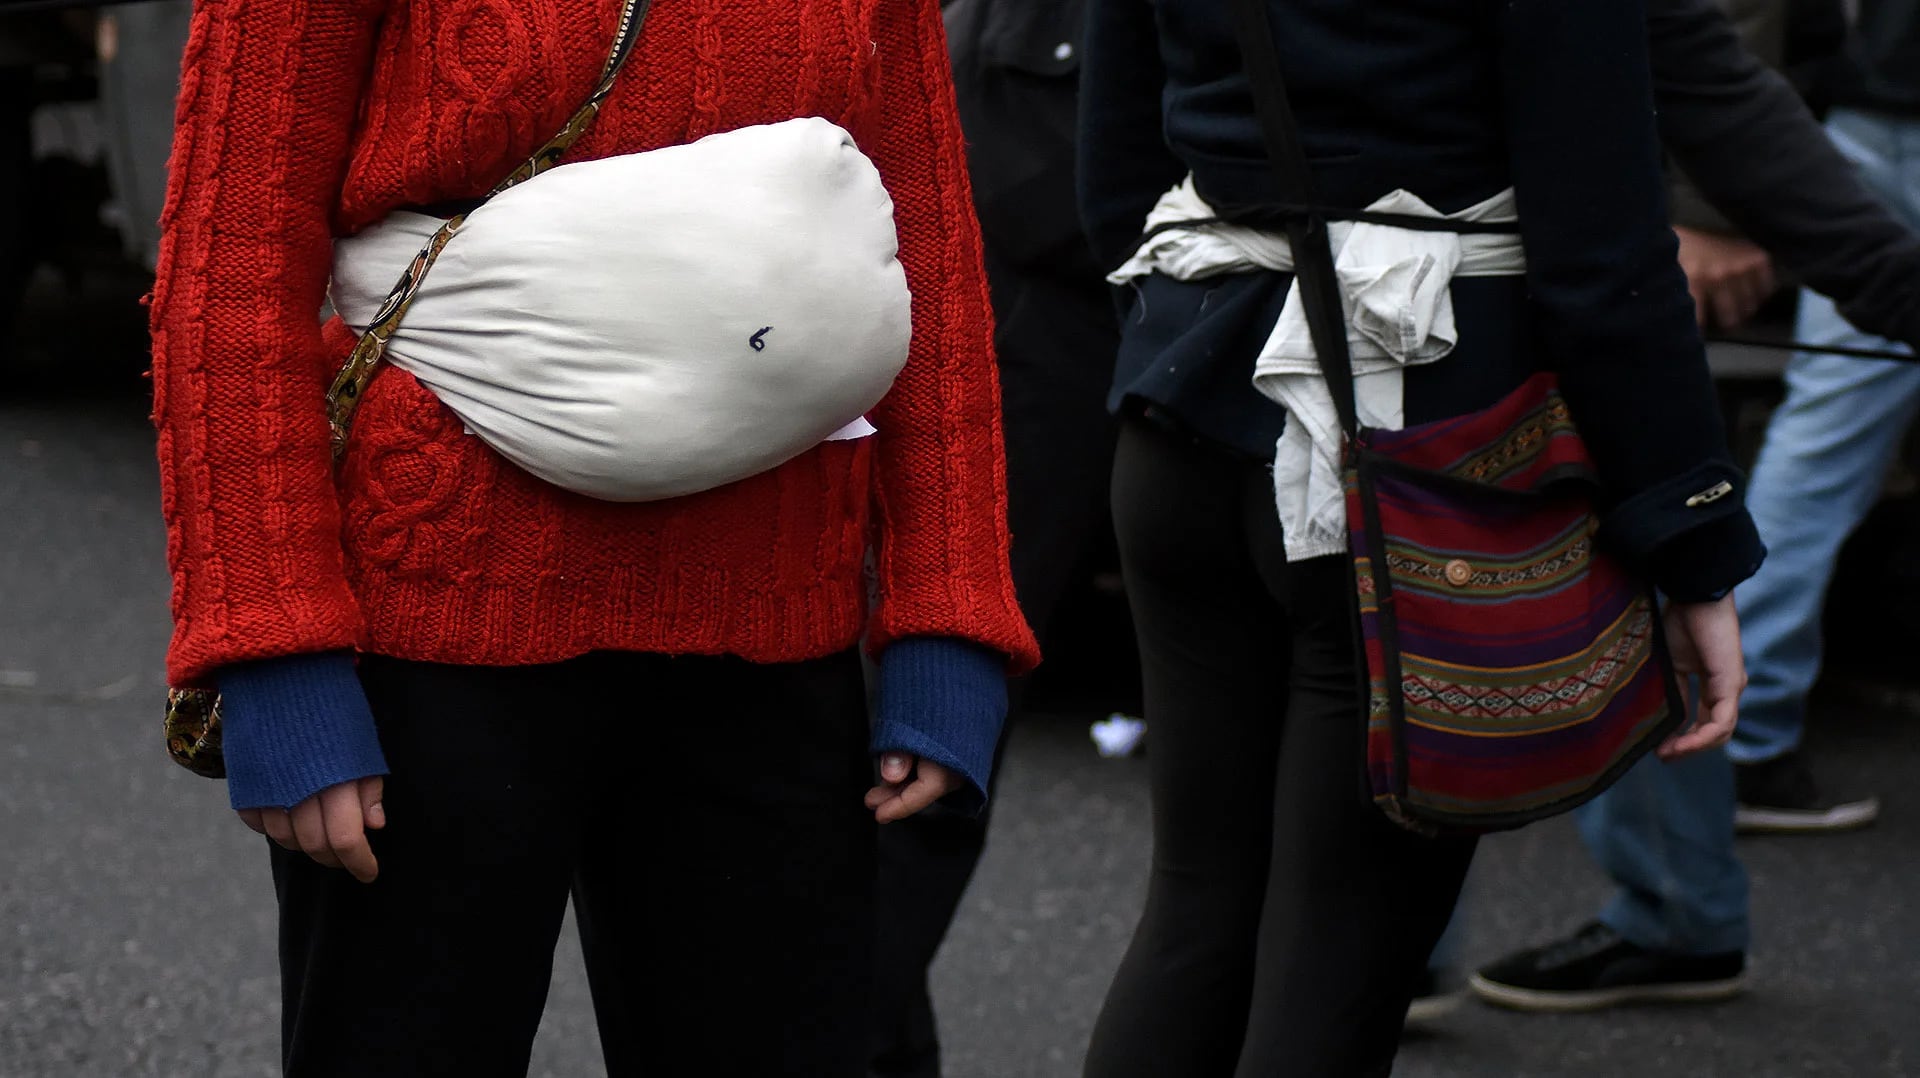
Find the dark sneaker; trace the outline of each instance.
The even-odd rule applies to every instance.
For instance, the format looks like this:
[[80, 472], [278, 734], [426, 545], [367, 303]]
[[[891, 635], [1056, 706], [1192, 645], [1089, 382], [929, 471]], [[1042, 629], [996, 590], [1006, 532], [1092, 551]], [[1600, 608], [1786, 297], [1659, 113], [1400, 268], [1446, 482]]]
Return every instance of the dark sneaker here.
[[1727, 999], [1742, 992], [1745, 984], [1745, 955], [1739, 952], [1695, 957], [1645, 949], [1626, 941], [1605, 925], [1593, 922], [1568, 939], [1511, 956], [1482, 970], [1469, 981], [1472, 991], [1490, 1003], [1521, 1010], [1543, 1012], [1587, 1011], [1631, 1003], [1707, 1002]]
[[1838, 802], [1822, 796], [1802, 755], [1796, 751], [1768, 761], [1736, 766], [1736, 829], [1743, 833], [1824, 833], [1863, 828], [1877, 820], [1881, 806], [1877, 797]]
[[1424, 1026], [1438, 1021], [1459, 1008], [1467, 995], [1460, 986], [1458, 971], [1451, 970], [1445, 973], [1429, 970], [1423, 974], [1407, 1012], [1406, 1021], [1409, 1026]]

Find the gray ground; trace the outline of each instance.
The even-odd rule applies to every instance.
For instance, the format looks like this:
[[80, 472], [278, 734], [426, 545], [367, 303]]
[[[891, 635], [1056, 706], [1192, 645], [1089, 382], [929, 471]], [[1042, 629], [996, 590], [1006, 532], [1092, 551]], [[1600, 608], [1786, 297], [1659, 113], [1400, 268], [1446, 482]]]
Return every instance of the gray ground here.
[[[259, 843], [224, 812], [223, 789], [167, 764], [156, 737], [167, 588], [149, 434], [128, 364], [63, 371], [58, 358], [0, 378], [0, 1077], [276, 1074], [277, 996], [269, 884]], [[1404, 1050], [1403, 1075], [1920, 1075], [1920, 928], [1909, 896], [1920, 883], [1920, 797], [1906, 784], [1920, 778], [1920, 707], [1894, 693], [1829, 693], [1816, 749], [1833, 784], [1884, 792], [1889, 814], [1873, 831], [1831, 839], [1757, 841], [1743, 848], [1754, 871], [1759, 944], [1755, 990], [1736, 1004], [1682, 1011], [1640, 1010], [1570, 1018], [1517, 1017], [1471, 1005]], [[936, 974], [952, 1078], [1054, 1078], [1074, 1075], [1105, 984], [1129, 934], [1149, 853], [1143, 763], [1097, 760], [1080, 719], [1031, 722], [1016, 739], [993, 846]], [[1581, 922], [1605, 893], [1570, 827], [1559, 822], [1489, 843], [1472, 887], [1475, 960]], [[562, 951], [534, 1074], [568, 1076], [601, 1074], [577, 947]]]

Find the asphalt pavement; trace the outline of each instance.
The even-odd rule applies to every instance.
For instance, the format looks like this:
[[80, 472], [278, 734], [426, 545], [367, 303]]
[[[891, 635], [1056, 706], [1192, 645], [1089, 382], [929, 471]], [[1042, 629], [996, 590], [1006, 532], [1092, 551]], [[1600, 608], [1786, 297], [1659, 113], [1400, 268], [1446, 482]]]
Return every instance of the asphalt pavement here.
[[[223, 788], [170, 765], [158, 739], [167, 585], [152, 445], [130, 332], [80, 352], [63, 332], [45, 332], [29, 357], [0, 370], [0, 1078], [276, 1075], [278, 1011], [270, 887], [261, 843], [225, 812]], [[1398, 1074], [1409, 1076], [1920, 1076], [1920, 926], [1911, 897], [1920, 881], [1920, 697], [1847, 683], [1822, 694], [1811, 749], [1832, 786], [1882, 793], [1887, 813], [1875, 829], [1846, 837], [1754, 840], [1741, 847], [1754, 874], [1756, 945], [1753, 991], [1728, 1005], [1542, 1018], [1469, 1005], [1405, 1047]], [[1100, 760], [1086, 739], [1087, 716], [1037, 716], [1014, 739], [990, 852], [935, 973], [950, 1078], [1065, 1078], [1076, 1074], [1089, 1030], [1138, 910], [1151, 845], [1144, 760]], [[1580, 924], [1607, 892], [1565, 820], [1487, 842], [1470, 889], [1471, 959], [1482, 960]], [[532, 1073], [563, 1078], [602, 1074], [579, 950], [569, 937], [561, 952]]]

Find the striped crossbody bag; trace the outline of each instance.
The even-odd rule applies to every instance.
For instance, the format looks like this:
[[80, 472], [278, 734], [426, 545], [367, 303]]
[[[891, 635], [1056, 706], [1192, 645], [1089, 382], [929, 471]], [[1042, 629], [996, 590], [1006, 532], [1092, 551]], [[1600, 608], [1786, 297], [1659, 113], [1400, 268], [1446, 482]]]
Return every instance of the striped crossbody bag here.
[[[353, 416], [362, 396], [383, 362], [389, 344], [436, 259], [468, 218], [465, 212], [449, 218], [418, 251], [360, 338], [328, 390], [327, 405], [335, 461], [344, 453]], [[652, 0], [625, 0], [608, 57], [592, 93], [556, 134], [489, 192], [483, 202], [554, 168], [591, 125], [608, 98], [639, 37]], [[225, 777], [225, 763], [221, 748], [221, 714], [218, 694], [207, 688], [172, 688], [168, 693], [163, 726], [167, 748], [172, 760], [196, 773], [211, 778]]]
[[1462, 228], [1438, 219], [1336, 211], [1319, 206], [1287, 95], [1265, 0], [1234, 0], [1243, 58], [1285, 206], [1282, 210], [1310, 332], [1345, 437], [1342, 469], [1359, 647], [1364, 657], [1359, 721], [1363, 724], [1365, 794], [1394, 822], [1419, 833], [1471, 834], [1514, 828], [1570, 809], [1596, 796], [1685, 721], [1686, 710], [1666, 651], [1654, 589], [1597, 545], [1599, 479], [1552, 374], [1539, 374], [1484, 411], [1389, 432], [1360, 425], [1346, 327], [1327, 226], [1330, 218], [1354, 218], [1411, 228]]

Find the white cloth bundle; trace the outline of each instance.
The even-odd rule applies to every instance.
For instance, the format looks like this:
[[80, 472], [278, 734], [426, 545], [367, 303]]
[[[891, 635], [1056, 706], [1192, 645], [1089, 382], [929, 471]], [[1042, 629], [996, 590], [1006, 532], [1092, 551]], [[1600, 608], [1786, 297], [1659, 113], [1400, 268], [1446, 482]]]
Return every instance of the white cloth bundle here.
[[[873, 434], [862, 416], [883, 398], [907, 360], [911, 300], [900, 263], [892, 204], [877, 171], [845, 131], [823, 119], [800, 119], [717, 134], [688, 145], [558, 167], [491, 199], [471, 214], [433, 266], [388, 349], [388, 361], [417, 377], [476, 434], [516, 465], [563, 488], [610, 501], [650, 501], [707, 490], [771, 469], [827, 440]], [[442, 221], [405, 211], [335, 245], [331, 300], [347, 324], [364, 331], [406, 266]]]
[[[1408, 366], [1432, 362], [1449, 354], [1458, 342], [1449, 286], [1456, 276], [1510, 276], [1525, 273], [1524, 252], [1518, 235], [1419, 231], [1386, 225], [1335, 221], [1328, 228], [1342, 300], [1346, 310], [1359, 422], [1368, 428], [1396, 430], [1404, 426], [1403, 371]], [[1347, 552], [1348, 541], [1340, 465], [1342, 437], [1338, 417], [1314, 349], [1299, 287], [1295, 282], [1251, 373], [1254, 387], [1287, 409], [1288, 424], [1277, 446], [1274, 468], [1277, 505], [1289, 561]], [[1235, 225], [1213, 224], [1159, 232], [1108, 279], [1121, 285], [1156, 272], [1184, 281], [1263, 269], [1289, 273], [1294, 265], [1288, 237]], [[1216, 217], [1189, 178], [1162, 197], [1146, 221], [1147, 229]], [[1516, 219], [1515, 193], [1510, 189], [1443, 219], [1473, 222], [1509, 222]], [[1439, 218], [1444, 216], [1414, 195], [1398, 189], [1365, 208], [1370, 211]]]

